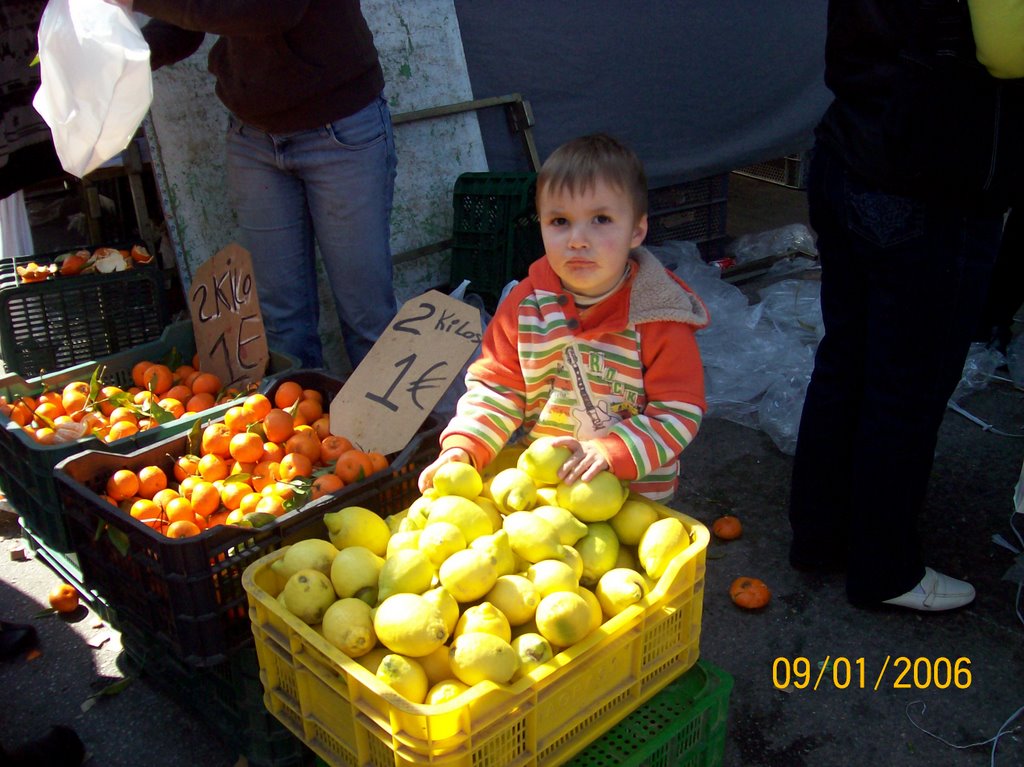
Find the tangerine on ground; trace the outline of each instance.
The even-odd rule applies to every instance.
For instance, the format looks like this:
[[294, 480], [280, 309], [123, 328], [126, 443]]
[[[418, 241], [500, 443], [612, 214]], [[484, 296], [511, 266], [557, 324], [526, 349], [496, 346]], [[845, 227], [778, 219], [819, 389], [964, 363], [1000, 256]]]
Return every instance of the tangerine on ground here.
[[279, 465], [278, 471], [279, 479], [284, 482], [289, 482], [296, 479], [311, 476], [313, 469], [313, 464], [309, 457], [300, 452], [289, 452], [282, 460]]
[[274, 394], [274, 403], [277, 408], [286, 409], [291, 407], [301, 397], [303, 389], [301, 385], [294, 381], [284, 381], [278, 387]]
[[233, 433], [224, 422], [216, 422], [208, 425], [202, 432], [201, 447], [201, 455], [214, 454], [223, 457], [227, 457], [230, 453], [230, 444]]
[[141, 468], [138, 473], [139, 483], [138, 494], [144, 498], [151, 499], [160, 491], [167, 488], [168, 484], [168, 480], [164, 471], [159, 466], [152, 465]]
[[321, 461], [325, 464], [334, 463], [340, 455], [354, 448], [352, 444], [346, 437], [334, 435], [329, 435], [321, 441]]
[[734, 580], [730, 587], [730, 597], [735, 604], [746, 609], [758, 609], [767, 605], [771, 598], [771, 592], [768, 586], [762, 581], [756, 578], [748, 577], [739, 577]]
[[139, 488], [139, 478], [133, 471], [126, 469], [121, 469], [116, 471], [111, 475], [106, 484], [106, 494], [116, 501], [121, 501], [136, 495]]
[[255, 510], [259, 513], [267, 513], [272, 514], [276, 517], [285, 513], [285, 501], [280, 495], [273, 494], [263, 496], [257, 505]]
[[353, 449], [343, 453], [339, 456], [335, 465], [335, 472], [347, 485], [361, 480], [373, 473], [373, 465], [368, 455], [362, 451]]
[[186, 411], [194, 413], [201, 412], [215, 406], [215, 400], [213, 395], [206, 392], [195, 394], [185, 403]]
[[76, 589], [68, 583], [62, 583], [53, 588], [48, 595], [48, 601], [52, 609], [59, 613], [64, 614], [73, 612], [78, 608], [79, 602], [79, 595]]
[[242, 431], [234, 434], [231, 438], [229, 444], [229, 453], [236, 461], [243, 462], [254, 463], [260, 460], [263, 455], [263, 441], [257, 434]]
[[181, 497], [170, 500], [165, 509], [166, 517], [168, 522], [171, 523], [182, 520], [194, 521], [196, 515], [191, 502], [188, 499]]
[[201, 372], [192, 380], [190, 386], [194, 394], [207, 393], [214, 396], [222, 389], [222, 383], [219, 377], [213, 373]]
[[179, 520], [168, 525], [164, 534], [169, 538], [184, 538], [198, 535], [201, 531], [197, 524], [193, 521], [189, 520]]
[[311, 498], [315, 500], [325, 495], [341, 490], [344, 486], [344, 482], [335, 474], [331, 473], [327, 473], [316, 478], [312, 484], [311, 489]]
[[273, 407], [271, 402], [263, 393], [255, 393], [250, 395], [243, 401], [242, 406], [254, 414], [257, 421], [262, 420]]
[[229, 476], [229, 467], [222, 457], [213, 453], [209, 453], [200, 459], [197, 469], [198, 474], [206, 481], [211, 482], [217, 480], [221, 480]]
[[271, 442], [282, 443], [286, 441], [294, 432], [294, 420], [290, 414], [278, 408], [274, 408], [266, 415], [262, 421], [264, 433], [267, 440]]
[[717, 537], [723, 540], [733, 540], [739, 538], [742, 533], [742, 525], [740, 521], [737, 517], [730, 515], [725, 515], [715, 520], [712, 526], [712, 533]]

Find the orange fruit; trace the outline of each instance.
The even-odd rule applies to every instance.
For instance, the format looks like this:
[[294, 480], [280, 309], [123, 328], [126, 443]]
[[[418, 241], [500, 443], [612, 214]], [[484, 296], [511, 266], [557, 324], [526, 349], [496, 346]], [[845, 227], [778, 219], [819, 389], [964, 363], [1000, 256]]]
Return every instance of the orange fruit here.
[[68, 583], [61, 583], [48, 593], [48, 601], [51, 607], [58, 613], [65, 614], [73, 612], [79, 607], [79, 595], [76, 589]]
[[313, 469], [313, 463], [305, 454], [298, 452], [288, 452], [280, 463], [278, 471], [280, 480], [284, 482], [289, 482], [298, 478], [311, 476]]
[[311, 425], [319, 438], [323, 440], [330, 435], [330, 426], [329, 415], [325, 414], [314, 421]]
[[280, 516], [285, 513], [285, 499], [278, 495], [274, 494], [270, 494], [262, 497], [256, 507], [255, 511], [262, 513], [269, 513], [275, 516]]
[[316, 478], [312, 484], [311, 491], [311, 495], [312, 499], [317, 499], [324, 495], [338, 491], [344, 487], [344, 482], [335, 474], [331, 473], [327, 473]]
[[114, 408], [108, 415], [108, 422], [111, 424], [122, 422], [127, 422], [137, 426], [138, 424], [138, 419], [134, 412], [126, 407], [120, 406]]
[[61, 399], [65, 412], [70, 413], [80, 411], [84, 408], [89, 396], [90, 389], [88, 383], [80, 381], [75, 381], [66, 385], [62, 391]]
[[34, 411], [37, 418], [43, 418], [52, 422], [57, 418], [66, 414], [62, 404], [49, 401], [43, 401], [41, 400]]
[[373, 473], [373, 465], [369, 456], [364, 452], [353, 449], [343, 453], [339, 456], [335, 465], [335, 472], [343, 481], [346, 485], [363, 479]]
[[265, 436], [268, 442], [283, 443], [294, 433], [294, 420], [290, 414], [278, 408], [274, 408], [265, 416], [262, 422]]
[[168, 484], [168, 480], [164, 471], [159, 466], [151, 465], [141, 468], [137, 475], [139, 479], [139, 485], [138, 494], [144, 498], [151, 499], [160, 491], [167, 488]]
[[178, 488], [179, 493], [182, 497], [191, 498], [194, 487], [199, 483], [204, 481], [198, 474], [185, 477], [180, 483]]
[[295, 488], [286, 482], [282, 481], [278, 481], [273, 484], [266, 487], [260, 492], [264, 495], [276, 495], [286, 500], [291, 499], [295, 494]]
[[190, 500], [182, 497], [170, 500], [165, 509], [167, 521], [171, 523], [182, 520], [194, 521], [196, 515]]
[[243, 515], [255, 511], [259, 502], [264, 496], [257, 492], [249, 492], [243, 496], [237, 508], [241, 511]]
[[151, 366], [144, 371], [142, 376], [143, 380], [142, 387], [152, 392], [157, 395], [162, 395], [170, 389], [174, 383], [172, 371], [165, 365], [157, 363]]
[[321, 445], [319, 440], [313, 431], [307, 427], [306, 429], [301, 431], [297, 429], [289, 439], [285, 442], [284, 449], [286, 453], [300, 453], [304, 455], [314, 464], [318, 464], [321, 460]]
[[321, 461], [325, 464], [330, 464], [335, 462], [341, 454], [354, 448], [351, 441], [344, 437], [335, 435], [329, 435], [322, 440], [321, 445]]
[[138, 431], [145, 431], [154, 428], [160, 424], [157, 421], [151, 418], [143, 418], [138, 421]]
[[103, 438], [105, 442], [110, 443], [138, 433], [139, 429], [137, 424], [126, 421], [122, 421], [111, 425], [105, 437]]
[[201, 455], [214, 454], [224, 457], [230, 456], [230, 443], [233, 433], [224, 422], [214, 422], [205, 427], [202, 433], [201, 446]]
[[212, 407], [216, 404], [213, 394], [205, 393], [196, 394], [189, 398], [185, 404], [186, 412], [190, 412], [194, 413], [203, 411]]
[[251, 475], [252, 472], [257, 462], [243, 462], [235, 460], [229, 467], [229, 477], [242, 474]]
[[324, 397], [320, 391], [313, 389], [304, 389], [300, 397], [300, 400], [313, 400], [323, 405]]
[[147, 403], [157, 401], [158, 397], [148, 390], [142, 390], [132, 394], [132, 400], [136, 405], [143, 406]]
[[725, 515], [715, 520], [712, 526], [712, 531], [715, 536], [723, 540], [733, 540], [740, 537], [742, 533], [742, 525], [740, 521], [737, 517], [730, 515]]
[[261, 459], [263, 455], [263, 441], [258, 435], [248, 432], [239, 432], [232, 436], [229, 443], [229, 453], [236, 461], [246, 463], [255, 463]]
[[223, 479], [229, 476], [229, 467], [222, 457], [213, 453], [209, 453], [201, 458], [197, 467], [197, 472], [205, 481], [212, 482], [219, 479]]
[[32, 421], [34, 417], [34, 409], [23, 399], [14, 404], [10, 415], [10, 419], [22, 427], [28, 426]]
[[312, 424], [323, 415], [323, 408], [321, 404], [314, 400], [305, 399], [298, 402], [295, 419], [303, 424], [308, 425]]
[[176, 418], [181, 418], [185, 413], [185, 406], [181, 400], [176, 398], [164, 397], [157, 403], [159, 407], [169, 412]]
[[261, 461], [254, 466], [250, 475], [250, 479], [253, 489], [258, 492], [262, 491], [266, 486], [278, 482], [279, 461]]
[[269, 441], [265, 441], [263, 445], [263, 453], [259, 461], [269, 461], [279, 463], [286, 453], [284, 447], [279, 443]]
[[192, 392], [196, 394], [207, 393], [214, 396], [218, 394], [222, 387], [222, 383], [219, 377], [213, 373], [201, 372], [194, 377], [190, 385]]
[[220, 494], [222, 505], [229, 510], [233, 510], [239, 507], [243, 498], [248, 494], [252, 492], [251, 486], [247, 483], [239, 481], [234, 481], [230, 482], [225, 482], [220, 489]]
[[152, 498], [153, 502], [162, 509], [165, 509], [168, 503], [175, 498], [181, 497], [180, 493], [176, 490], [168, 487], [158, 491]]
[[175, 459], [174, 468], [173, 470], [175, 479], [180, 482], [189, 476], [195, 475], [198, 469], [199, 457], [192, 455], [183, 455]]
[[187, 520], [181, 520], [171, 523], [166, 527], [165, 535], [169, 538], [184, 538], [198, 535], [201, 531], [197, 524], [193, 521]]
[[134, 502], [131, 507], [129, 513], [135, 519], [144, 522], [156, 519], [162, 519], [164, 513], [160, 506], [152, 500], [146, 499], [141, 499]]
[[376, 472], [387, 468], [388, 464], [388, 460], [386, 456], [380, 452], [368, 451], [367, 454], [369, 456], [373, 472]]
[[771, 598], [771, 592], [768, 586], [760, 579], [749, 577], [739, 577], [732, 582], [729, 593], [733, 602], [744, 609], [758, 609], [767, 605]]
[[196, 370], [191, 365], [183, 364], [173, 370], [173, 376], [176, 384], [184, 384], [185, 380]]
[[278, 387], [274, 394], [273, 400], [276, 408], [286, 409], [291, 407], [301, 397], [303, 389], [301, 385], [293, 381], [284, 381]]
[[143, 360], [134, 364], [131, 370], [131, 375], [134, 386], [141, 388], [145, 388], [145, 381], [144, 374], [148, 368], [152, 367], [154, 363], [148, 360]]
[[42, 427], [33, 431], [32, 436], [38, 444], [48, 445], [56, 444], [56, 431], [49, 427]]
[[106, 484], [106, 494], [116, 501], [121, 501], [136, 495], [139, 489], [139, 478], [133, 471], [126, 469], [122, 469], [116, 471], [111, 475]]
[[258, 421], [253, 412], [240, 405], [236, 405], [229, 408], [225, 413], [224, 418], [224, 422], [233, 433], [245, 432], [248, 426]]
[[194, 514], [205, 517], [208, 517], [217, 511], [221, 504], [221, 500], [219, 491], [216, 486], [210, 482], [204, 481], [200, 481], [193, 486], [190, 497], [191, 504]]
[[248, 396], [243, 402], [242, 406], [254, 414], [257, 421], [261, 421], [273, 407], [271, 402], [263, 393], [255, 393]]
[[184, 403], [194, 394], [189, 387], [182, 384], [176, 384], [169, 389], [161, 396], [165, 398], [175, 399]]

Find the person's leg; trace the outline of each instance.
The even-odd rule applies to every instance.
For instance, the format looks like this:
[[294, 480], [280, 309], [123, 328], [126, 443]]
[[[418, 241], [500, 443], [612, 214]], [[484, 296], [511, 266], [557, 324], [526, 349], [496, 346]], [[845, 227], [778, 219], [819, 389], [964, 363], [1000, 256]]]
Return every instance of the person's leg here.
[[317, 290], [312, 228], [302, 181], [287, 168], [286, 159], [291, 137], [276, 137], [232, 120], [227, 135], [228, 185], [241, 230], [242, 244], [251, 252], [261, 310], [270, 348], [296, 356], [305, 367], [323, 367], [323, 362], [318, 330], [319, 304]]
[[825, 334], [816, 352], [815, 363], [803, 406], [794, 461], [790, 498], [789, 517], [793, 535], [789, 561], [799, 569], [842, 569], [846, 559], [847, 525], [851, 509], [853, 444], [863, 387], [860, 373], [863, 368], [866, 313], [866, 285], [859, 254], [852, 252], [844, 227], [843, 202], [845, 185], [842, 164], [827, 150], [817, 147], [812, 156], [808, 184], [810, 223], [816, 233], [822, 268], [821, 303]]
[[998, 255], [995, 265], [989, 293], [976, 339], [987, 343], [993, 341], [1004, 354], [1012, 336], [1012, 327], [1015, 314], [1024, 302], [1024, 200], [1010, 212], [1006, 222]]
[[325, 127], [289, 156], [305, 183], [316, 237], [338, 313], [346, 350], [353, 366], [358, 365], [394, 317], [397, 310], [393, 286], [390, 241], [390, 216], [392, 205], [396, 163], [391, 121], [386, 102], [381, 97], [359, 112]]

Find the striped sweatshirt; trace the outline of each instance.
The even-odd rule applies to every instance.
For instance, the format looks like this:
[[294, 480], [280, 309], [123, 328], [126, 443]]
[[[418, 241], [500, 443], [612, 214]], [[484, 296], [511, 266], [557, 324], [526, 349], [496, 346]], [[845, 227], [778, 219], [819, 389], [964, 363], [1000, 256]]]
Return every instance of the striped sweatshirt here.
[[528, 278], [515, 287], [500, 305], [484, 336], [481, 357], [470, 366], [466, 378], [467, 391], [458, 402], [456, 414], [441, 435], [441, 450], [460, 447], [468, 451], [479, 469], [487, 465], [521, 427], [526, 444], [541, 436], [568, 436], [596, 442], [616, 477], [630, 481], [632, 490], [658, 501], [672, 496], [678, 481], [678, 456], [698, 431], [705, 407], [703, 369], [694, 333], [709, 323], [708, 312], [698, 297], [642, 247], [631, 252], [629, 276], [619, 290], [601, 302], [581, 310], [543, 257], [532, 264]]

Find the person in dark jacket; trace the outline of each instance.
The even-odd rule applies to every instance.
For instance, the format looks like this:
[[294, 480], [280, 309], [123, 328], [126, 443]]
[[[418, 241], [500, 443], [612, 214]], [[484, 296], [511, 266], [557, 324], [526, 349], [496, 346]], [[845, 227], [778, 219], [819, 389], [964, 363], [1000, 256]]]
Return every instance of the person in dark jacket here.
[[242, 0], [228, 4], [218, 0], [106, 0], [153, 18], [142, 31], [151, 48], [152, 69], [178, 62], [197, 51], [208, 32], [220, 36], [208, 55], [208, 69], [216, 77], [216, 93], [230, 113], [227, 140], [228, 187], [242, 233], [242, 243], [252, 254], [261, 308], [271, 348], [296, 355], [307, 367], [322, 367], [314, 240], [319, 248], [341, 323], [346, 350], [353, 366], [361, 361], [397, 311], [392, 281], [390, 223], [396, 164], [391, 118], [383, 93], [384, 80], [373, 38], [357, 0]]
[[825, 80], [835, 98], [817, 128], [808, 182], [810, 222], [817, 234], [822, 268], [822, 309], [825, 328], [805, 402], [794, 463], [790, 503], [791, 563], [800, 570], [845, 569], [848, 601], [859, 607], [890, 605], [922, 611], [948, 610], [969, 604], [976, 594], [972, 585], [925, 566], [917, 525], [924, 502], [939, 428], [949, 398], [959, 380], [969, 345], [984, 305], [1011, 188], [1020, 182], [1020, 129], [1013, 133], [1024, 107], [1020, 82], [995, 78], [979, 63], [967, 4], [955, 0], [829, 0]]

